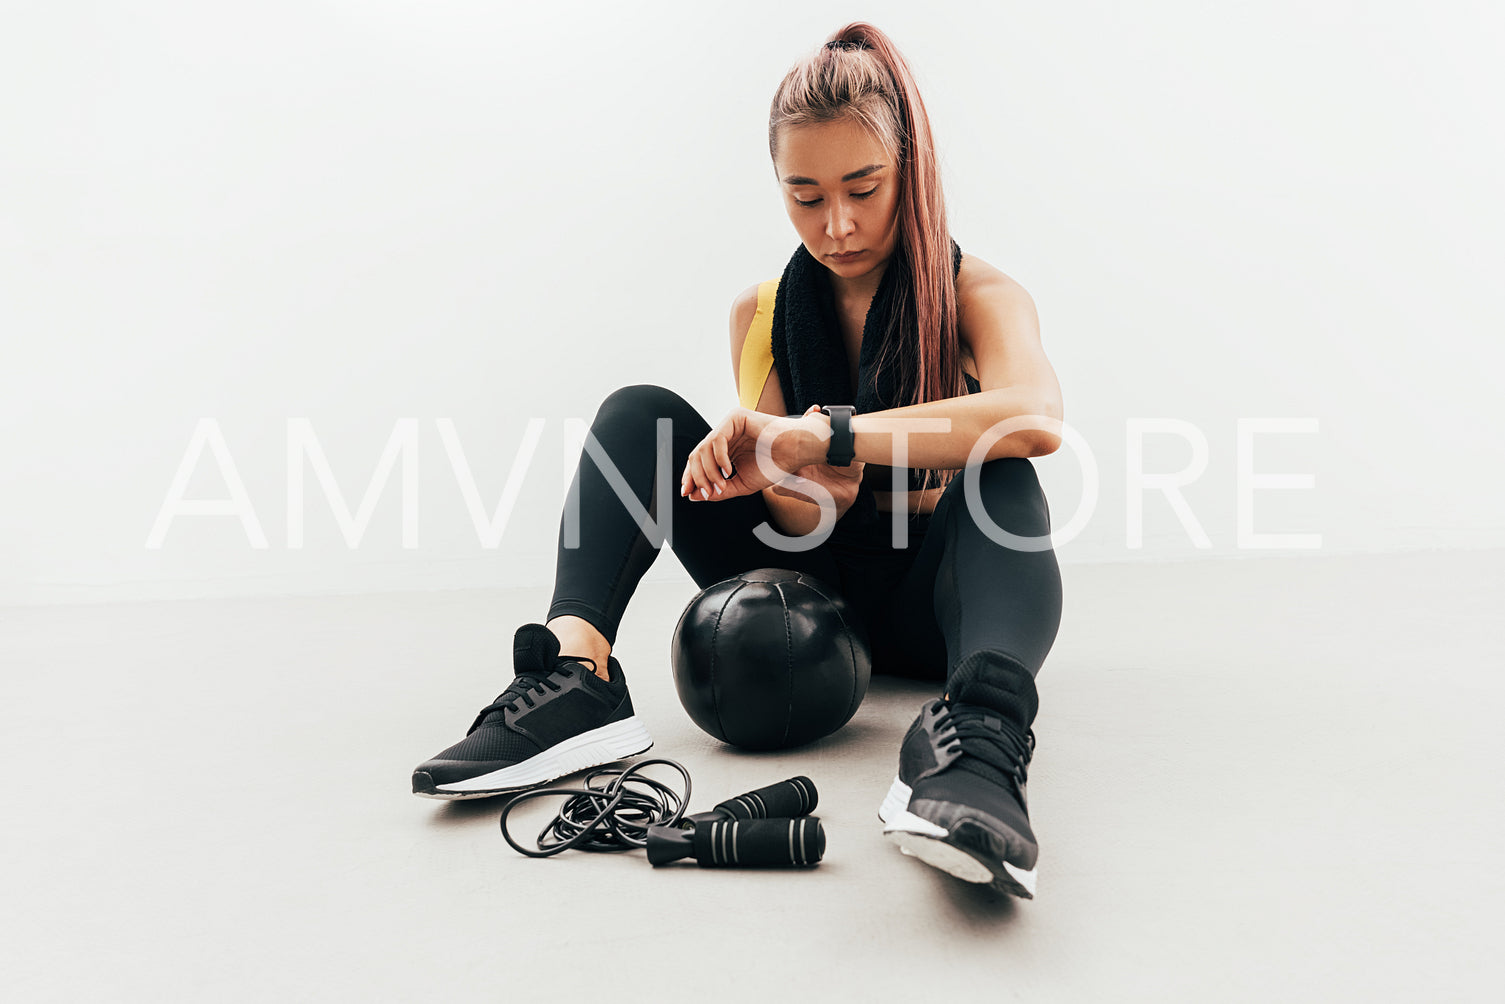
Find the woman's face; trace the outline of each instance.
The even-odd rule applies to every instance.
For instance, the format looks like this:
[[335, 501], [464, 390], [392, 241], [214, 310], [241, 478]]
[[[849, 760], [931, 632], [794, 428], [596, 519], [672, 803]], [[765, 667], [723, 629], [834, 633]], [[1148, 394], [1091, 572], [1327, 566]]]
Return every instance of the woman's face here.
[[[887, 263], [897, 242], [898, 169], [875, 136], [860, 123], [845, 119], [826, 123], [785, 128], [781, 135], [776, 169], [790, 219], [810, 255], [844, 278], [857, 278]], [[859, 252], [845, 261], [832, 256], [839, 252]]]

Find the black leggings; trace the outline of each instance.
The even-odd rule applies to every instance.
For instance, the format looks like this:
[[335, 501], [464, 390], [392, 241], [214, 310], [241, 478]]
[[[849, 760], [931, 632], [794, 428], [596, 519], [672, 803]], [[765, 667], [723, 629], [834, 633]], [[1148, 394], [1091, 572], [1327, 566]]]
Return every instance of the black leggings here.
[[[907, 547], [893, 547], [892, 513], [883, 513], [878, 529], [856, 534], [839, 521], [825, 542], [800, 552], [764, 544], [752, 531], [765, 521], [779, 533], [763, 494], [694, 502], [678, 494], [679, 479], [692, 449], [710, 432], [711, 425], [681, 396], [658, 385], [636, 384], [613, 391], [600, 406], [589, 432], [615, 468], [615, 478], [603, 471], [587, 441], [569, 491], [560, 527], [556, 583], [547, 618], [575, 615], [593, 624], [612, 645], [629, 600], [660, 551], [648, 534], [655, 524], [700, 589], [756, 567], [777, 567], [807, 572], [836, 586], [863, 619], [870, 638], [873, 672], [943, 681], [965, 656], [988, 651], [1037, 674], [1055, 640], [1062, 611], [1061, 577], [1048, 538], [1030, 544], [1044, 549], [1022, 550], [994, 541], [975, 521], [964, 496], [966, 479], [977, 480], [983, 510], [998, 528], [1020, 537], [1045, 537], [1050, 529], [1048, 506], [1030, 460], [1002, 457], [956, 473], [931, 514], [901, 514], [907, 525]], [[657, 430], [661, 418], [671, 423], [672, 446], [665, 468]], [[666, 528], [658, 513], [663, 482], [666, 478], [673, 512]], [[612, 479], [630, 491], [641, 508], [635, 515], [612, 487]]]

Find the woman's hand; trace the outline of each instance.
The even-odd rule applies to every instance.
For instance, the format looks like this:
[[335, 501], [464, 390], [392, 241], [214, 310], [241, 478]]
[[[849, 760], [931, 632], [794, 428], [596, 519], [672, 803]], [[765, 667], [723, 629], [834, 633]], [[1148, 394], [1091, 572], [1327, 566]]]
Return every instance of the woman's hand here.
[[810, 417], [819, 409], [814, 407], [798, 418], [779, 416], [737, 407], [692, 450], [681, 478], [681, 495], [696, 500], [720, 500], [751, 494], [774, 485], [797, 487], [804, 479], [790, 472], [823, 465], [812, 462], [823, 455], [831, 432], [821, 416]]
[[[793, 472], [796, 480], [776, 484], [772, 490], [779, 495], [797, 498], [818, 504], [821, 500], [806, 491], [801, 491], [801, 482], [813, 482], [825, 488], [835, 501], [837, 519], [845, 514], [855, 502], [863, 475], [864, 462], [853, 460], [848, 467], [839, 467], [823, 462], [809, 464]], [[811, 415], [819, 410], [819, 405], [812, 405], [804, 415]]]

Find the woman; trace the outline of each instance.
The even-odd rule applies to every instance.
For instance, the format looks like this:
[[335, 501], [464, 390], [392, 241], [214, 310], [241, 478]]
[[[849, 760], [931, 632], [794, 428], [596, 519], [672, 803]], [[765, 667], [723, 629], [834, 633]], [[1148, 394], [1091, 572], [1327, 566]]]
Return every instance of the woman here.
[[[1054, 641], [1061, 613], [1061, 577], [1049, 540], [1049, 510], [1029, 458], [1054, 452], [1062, 409], [1058, 382], [1041, 349], [1033, 303], [1021, 286], [950, 240], [928, 119], [909, 68], [887, 37], [866, 22], [853, 22], [789, 72], [774, 97], [769, 124], [770, 156], [800, 243], [781, 278], [748, 288], [732, 306], [730, 340], [741, 405], [714, 428], [678, 394], [656, 385], [623, 386], [601, 404], [570, 490], [561, 527], [555, 591], [545, 624], [524, 624], [515, 637], [516, 680], [477, 716], [465, 738], [415, 770], [414, 792], [436, 798], [479, 797], [532, 787], [578, 769], [641, 752], [652, 744], [633, 712], [621, 666], [610, 652], [627, 602], [659, 551], [645, 531], [661, 504], [672, 506], [671, 549], [701, 587], [762, 566], [800, 569], [835, 584], [865, 620], [875, 671], [944, 681], [944, 696], [926, 703], [901, 744], [898, 774], [879, 812], [887, 833], [907, 851], [959, 877], [1031, 895], [1037, 850], [1025, 806], [1026, 769], [1034, 747], [1035, 677]], [[847, 429], [839, 407], [842, 402], [856, 406]], [[679, 496], [669, 496], [666, 481], [678, 473]], [[670, 452], [672, 467], [660, 472], [659, 451]]]

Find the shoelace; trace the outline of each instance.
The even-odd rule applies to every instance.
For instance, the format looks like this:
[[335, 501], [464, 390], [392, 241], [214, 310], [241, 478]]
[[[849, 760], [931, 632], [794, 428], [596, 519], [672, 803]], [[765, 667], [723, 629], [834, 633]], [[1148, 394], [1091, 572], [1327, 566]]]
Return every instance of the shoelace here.
[[952, 704], [944, 700], [937, 700], [942, 709], [935, 728], [943, 741], [960, 747], [960, 751], [992, 765], [1015, 780], [1021, 787], [1026, 783], [1027, 769], [1035, 747], [1035, 737], [1031, 727], [1022, 734], [1007, 727], [998, 728], [988, 723], [987, 719], [998, 720], [998, 713], [983, 707], [962, 703]]
[[556, 674], [567, 675], [567, 671], [558, 664], [543, 673], [520, 672], [502, 693], [496, 699], [481, 710], [467, 733], [474, 732], [491, 713], [502, 710], [515, 713], [519, 702], [530, 708], [536, 707], [535, 696], [541, 696], [550, 691], [558, 692], [565, 689], [551, 678]]

